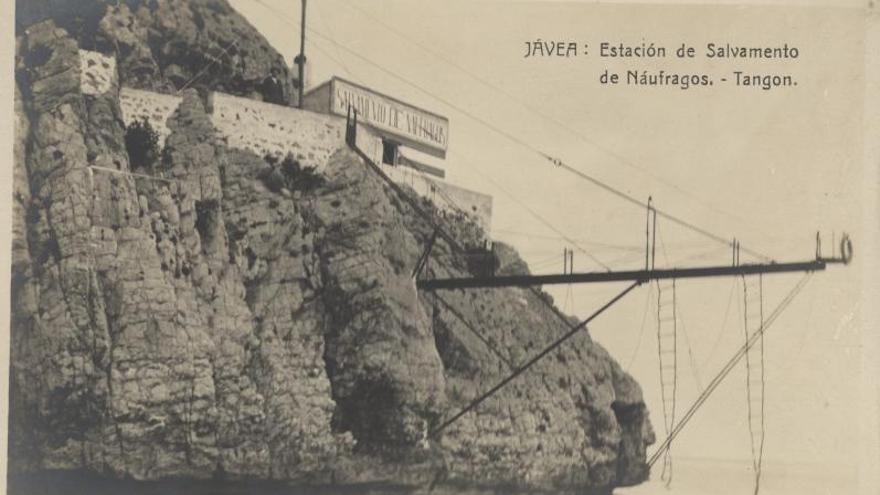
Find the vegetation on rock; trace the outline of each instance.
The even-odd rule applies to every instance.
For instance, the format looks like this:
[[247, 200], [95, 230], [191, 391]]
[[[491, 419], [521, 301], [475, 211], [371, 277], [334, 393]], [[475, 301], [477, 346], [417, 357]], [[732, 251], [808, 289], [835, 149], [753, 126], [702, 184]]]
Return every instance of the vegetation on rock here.
[[314, 166], [302, 166], [292, 153], [288, 153], [280, 163], [277, 156], [268, 154], [263, 158], [268, 165], [259, 172], [258, 177], [270, 191], [279, 192], [283, 189], [290, 191], [312, 191], [324, 184], [325, 180], [321, 174], [317, 172]]
[[159, 144], [159, 136], [157, 131], [155, 131], [147, 119], [140, 121], [134, 121], [126, 128], [125, 135], [125, 147], [127, 151], [132, 169], [150, 169], [156, 164], [160, 155]]

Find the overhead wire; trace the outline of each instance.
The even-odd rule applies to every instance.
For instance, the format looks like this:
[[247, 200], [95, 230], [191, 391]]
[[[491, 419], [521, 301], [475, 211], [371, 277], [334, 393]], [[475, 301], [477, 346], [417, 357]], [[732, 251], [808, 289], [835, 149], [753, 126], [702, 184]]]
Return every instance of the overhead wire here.
[[[683, 314], [679, 321], [681, 325], [686, 346], [687, 346], [691, 370], [696, 384], [699, 390], [703, 388], [702, 382], [690, 341], [690, 338], [685, 326]], [[678, 313], [681, 313], [680, 309]]]
[[[612, 271], [611, 267], [606, 263], [599, 259], [576, 241], [554, 225], [548, 220], [524, 202], [520, 200], [512, 193], [489, 176], [481, 172], [478, 167], [472, 167], [473, 170], [485, 180], [491, 183], [500, 191], [542, 224], [547, 228], [551, 230], [580, 251], [585, 254], [594, 262], [609, 272]], [[458, 153], [450, 153], [460, 158], [464, 158]], [[470, 163], [468, 159], [464, 162]]]
[[[599, 180], [564, 163], [559, 159], [547, 154], [510, 134], [494, 126], [482, 119], [474, 115], [451, 104], [438, 96], [431, 93], [385, 69], [366, 58], [331, 39], [328, 39], [331, 43], [376, 66], [387, 73], [424, 92], [464, 114], [476, 121], [479, 122], [503, 136], [525, 147], [530, 149], [558, 166], [561, 166], [601, 188], [639, 206], [645, 206], [645, 204], [623, 192]], [[688, 228], [709, 238], [728, 245], [732, 245], [731, 241], [723, 237], [719, 236], [666, 212], [657, 210], [657, 214], [681, 226]], [[756, 257], [771, 260], [772, 258], [752, 250], [745, 248], [740, 245], [741, 250]], [[794, 296], [799, 292], [803, 285], [798, 285], [793, 290], [793, 294], [783, 302], [785, 306], [780, 307], [784, 309]], [[775, 311], [761, 330], [761, 334], [776, 317], [779, 314]], [[714, 380], [706, 390], [706, 397], [718, 386]], [[692, 417], [692, 414], [687, 414], [679, 423], [680, 426]], [[441, 429], [446, 426], [459, 417], [459, 415], [448, 422], [441, 425]], [[669, 441], [680, 431], [680, 427], [670, 435]], [[594, 260], [605, 267], [610, 271], [610, 267], [595, 258]], [[489, 392], [491, 393], [504, 384], [503, 383], [498, 386]], [[508, 378], [513, 379], [519, 373], [515, 373]], [[804, 279], [804, 283], [808, 280], [809, 274]], [[526, 208], [528, 212], [535, 214], [530, 209]], [[319, 36], [324, 36], [319, 33], [315, 33]], [[747, 342], [746, 351], [750, 342]], [[467, 411], [463, 411], [459, 414], [463, 414]], [[575, 331], [577, 327], [571, 330]], [[701, 405], [702, 401], [697, 403]], [[262, 4], [259, 0], [255, 0]]]
[[[363, 55], [308, 27], [306, 29], [323, 38], [392, 77], [443, 103], [500, 135], [544, 158], [552, 163], [569, 171], [602, 189], [641, 208], [647, 207], [647, 203], [639, 200], [626, 193], [567, 164], [561, 160], [539, 149], [467, 110], [460, 107], [396, 73], [385, 68]], [[709, 231], [662, 210], [655, 209], [658, 215], [706, 237], [729, 246], [734, 246], [732, 241]], [[771, 260], [771, 257], [745, 247], [739, 244], [741, 250], [753, 256], [766, 260]], [[261, 0], [253, 0], [261, 3]]]
[[529, 269], [540, 269], [547, 268], [553, 266], [558, 266], [558, 255], [556, 255], [551, 259], [537, 262], [533, 263], [528, 263]]
[[[764, 426], [765, 422], [765, 389], [766, 385], [764, 370], [764, 341], [762, 333], [756, 343], [757, 349], [752, 348], [745, 354], [748, 422], [753, 461], [753, 467], [755, 475], [755, 495], [759, 494], [762, 471], [762, 464], [765, 434]], [[743, 313], [744, 333], [745, 337], [749, 338], [750, 326], [754, 325], [753, 319], [757, 317], [758, 331], [763, 323], [763, 292], [762, 275], [758, 273], [757, 277], [751, 279], [752, 284], [748, 283], [745, 276], [741, 277], [743, 281], [743, 293], [744, 309]], [[757, 302], [757, 315], [751, 306]], [[760, 380], [752, 380], [755, 373], [759, 375]]]
[[315, 40], [310, 40], [310, 46], [315, 48], [330, 60], [338, 64], [349, 77], [353, 77], [353, 74], [341, 60], [341, 59], [335, 56], [330, 53], [329, 49], [314, 41]]
[[710, 202], [704, 200], [682, 188], [673, 182], [669, 181], [632, 161], [619, 153], [589, 138], [558, 119], [523, 101], [503, 88], [474, 73], [448, 57], [404, 33], [394, 26], [384, 21], [356, 3], [348, 0], [342, 0], [347, 4], [369, 17], [388, 31], [409, 42], [495, 92], [518, 104], [530, 112], [543, 118], [569, 133], [584, 142], [604, 152], [626, 166], [636, 170], [713, 210], [741, 221], [745, 220], [738, 216], [717, 208]]
[[208, 63], [203, 66], [203, 68], [187, 81], [185, 83], [181, 88], [177, 90], [177, 94], [183, 91], [191, 84], [200, 77], [211, 67], [215, 64], [231, 49], [237, 44], [239, 40], [235, 39], [224, 49], [222, 51], [219, 56], [215, 57]]
[[[632, 204], [642, 208], [647, 208], [648, 204], [585, 173], [568, 165], [560, 159], [546, 154], [540, 153], [550, 162], [559, 167], [563, 168], [588, 181], [600, 188]], [[682, 219], [663, 210], [652, 207], [653, 211], [656, 211], [657, 215], [704, 236], [715, 241], [726, 245], [730, 247], [734, 247], [734, 242], [730, 239], [723, 237]], [[771, 261], [771, 257], [743, 246], [739, 243], [739, 248], [744, 252], [758, 258]]]
[[707, 250], [703, 250], [697, 253], [692, 254], [683, 256], [675, 259], [674, 261], [670, 263], [670, 266], [678, 266], [684, 262], [688, 262], [699, 261], [709, 258], [711, 258], [718, 255], [722, 249], [726, 249], [726, 246], [720, 246], [713, 249]]
[[[470, 167], [479, 175], [494, 185], [518, 205], [524, 209], [546, 227], [552, 230], [563, 239], [570, 243], [596, 263], [608, 271], [612, 271], [610, 266], [602, 261], [591, 252], [587, 250], [552, 224], [552, 223], [504, 188], [490, 177], [480, 172], [478, 167]], [[467, 165], [471, 161], [458, 153], [449, 151], [448, 154], [458, 157], [458, 160]], [[456, 201], [449, 199], [455, 204]]]
[[[430, 91], [371, 60], [361, 54], [314, 30], [307, 27], [307, 29], [345, 51], [373, 66], [392, 77], [441, 102], [499, 134], [516, 143], [547, 159], [556, 165], [561, 166], [601, 188], [641, 207], [647, 207], [646, 203], [635, 198], [612, 186], [566, 164], [559, 159], [550, 155], [470, 112], [437, 95]], [[680, 218], [663, 211], [657, 210], [658, 214], [682, 226], [716, 241], [732, 246], [731, 240], [710, 232]], [[766, 260], [771, 260], [772, 258], [756, 251], [746, 248], [740, 244], [740, 249], [750, 255]], [[679, 188], [679, 192], [687, 193]], [[253, 0], [261, 3], [261, 0]]]
[[[432, 98], [446, 105], [496, 133], [544, 158], [554, 164], [567, 170], [616, 196], [642, 208], [647, 207], [647, 204], [608, 184], [566, 164], [561, 160], [541, 150], [473, 113], [430, 91], [395, 72], [386, 68], [362, 54], [317, 31], [313, 28], [306, 26], [306, 30], [334, 45], [353, 56], [374, 67], [383, 73]], [[662, 216], [679, 225], [716, 241], [733, 247], [733, 241], [711, 232], [664, 211], [656, 210], [658, 215]], [[764, 260], [773, 260], [770, 257], [739, 244], [741, 251]], [[290, 17], [283, 12], [261, 0], [251, 0], [277, 13], [290, 21]]]
[[[722, 322], [717, 333], [713, 344], [702, 366], [704, 369], [711, 361], [711, 359], [714, 355], [723, 337], [729, 315], [729, 312], [733, 298], [734, 290], [736, 286], [736, 277], [733, 277], [727, 303]], [[737, 297], [737, 302], [739, 305], [739, 300]]]
[[648, 312], [654, 291], [647, 290], [642, 320], [638, 338], [636, 344], [629, 361], [624, 371], [629, 371], [636, 358], [641, 346], [644, 334], [647, 327], [646, 325]]
[[644, 253], [628, 253], [616, 257], [609, 260], [609, 263], [618, 266], [625, 265], [632, 262], [639, 262], [639, 266], [643, 266], [644, 257]]
[[[353, 77], [353, 74], [348, 69], [342, 61], [334, 57], [330, 54], [328, 49], [323, 47], [314, 40], [309, 40], [310, 44], [315, 47], [331, 60], [340, 65], [349, 75]], [[445, 224], [445, 221], [436, 215], [432, 215], [432, 222]], [[462, 208], [451, 198], [447, 195], [440, 193], [444, 198], [453, 203], [454, 206], [460, 209]], [[414, 189], [413, 176], [410, 172], [409, 179], [410, 177], [410, 182], [409, 186]], [[427, 183], [428, 181], [420, 171], [419, 172], [423, 180]], [[269, 8], [269, 6], [257, 0], [257, 2]], [[459, 245], [458, 250], [463, 252], [459, 254], [465, 254]], [[416, 207], [413, 203], [410, 205]], [[450, 245], [454, 248], [457, 246]], [[405, 194], [402, 191], [401, 194]]]
[[[428, 213], [419, 205], [417, 200], [411, 197], [400, 185], [396, 183], [376, 164], [365, 153], [355, 146], [353, 146], [354, 151], [359, 155], [368, 168], [372, 169], [397, 195], [412, 207], [415, 212], [431, 223], [438, 235], [449, 245], [452, 250], [466, 254], [466, 251], [457, 240], [444, 229], [441, 222], [436, 221], [436, 217]], [[540, 290], [534, 287], [526, 288], [566, 327], [571, 327], [571, 324], [567, 317], [556, 307], [548, 299]]]
[[[527, 287], [530, 291], [562, 321], [570, 330], [557, 339], [553, 343], [527, 362], [515, 370], [508, 376], [492, 388], [469, 403], [451, 418], [429, 432], [429, 436], [433, 437], [452, 424], [464, 415], [494, 394], [545, 356], [579, 331], [586, 329], [586, 325], [622, 298], [633, 289], [643, 282], [637, 281], [625, 289], [599, 309], [594, 312], [590, 317], [578, 324], [572, 325], [563, 314], [534, 287]], [[391, 179], [374, 164], [362, 151], [355, 147], [355, 150], [364, 160], [373, 169], [400, 194], [408, 198], [403, 190], [393, 185]], [[436, 232], [454, 248], [457, 246], [457, 241], [445, 234], [438, 224]], [[416, 211], [424, 215], [422, 209], [416, 208]]]
[[[339, 64], [346, 73], [347, 75], [351, 76], [352, 72], [348, 68], [345, 63], [341, 60], [342, 56], [340, 52], [338, 47], [336, 47], [336, 54], [338, 58], [330, 58]], [[328, 31], [331, 35], [333, 34], [331, 26], [326, 22], [325, 22], [321, 8], [323, 2], [319, 2], [317, 10], [319, 19], [321, 23]], [[310, 42], [314, 44], [314, 40], [309, 40]], [[328, 54], [326, 51], [324, 55]]]
[[[625, 245], [604, 243], [581, 238], [572, 238], [579, 243], [595, 246], [597, 248], [602, 248], [613, 249], [623, 251], [629, 251], [638, 252], [643, 256], [644, 246]], [[554, 240], [566, 240], [562, 237], [557, 235], [553, 236], [544, 234], [538, 234], [531, 232], [526, 232], [508, 229], [494, 228], [492, 232], [496, 232], [510, 235], [526, 237], [537, 239]]]

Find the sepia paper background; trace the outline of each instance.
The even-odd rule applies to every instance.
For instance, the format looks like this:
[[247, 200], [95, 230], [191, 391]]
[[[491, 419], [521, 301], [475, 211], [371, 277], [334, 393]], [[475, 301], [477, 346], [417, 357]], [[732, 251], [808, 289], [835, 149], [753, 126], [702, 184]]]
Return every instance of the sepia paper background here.
[[[548, 250], [564, 247], [524, 233], [551, 233], [528, 210], [535, 212], [575, 238], [615, 244], [641, 245], [645, 214], [572, 177], [426, 93], [444, 98], [531, 144], [638, 197], [652, 196], [659, 207], [781, 260], [804, 260], [813, 257], [815, 231], [821, 231], [828, 251], [832, 232], [848, 231], [855, 245], [855, 262], [817, 274], [767, 336], [767, 425], [765, 482], [768, 493], [795, 493], [801, 481], [808, 493], [877, 493], [880, 488], [880, 423], [878, 311], [878, 200], [880, 41], [876, 6], [862, 1], [716, 2], [438, 2], [390, 1], [357, 3], [382, 21], [447, 56], [471, 76], [435, 59], [345, 3], [353, 0], [310, 1], [313, 25], [408, 79], [422, 82], [422, 91], [385, 74], [328, 43], [310, 52], [308, 87], [337, 74], [450, 117], [450, 156], [444, 161], [427, 161], [444, 166], [451, 182], [494, 195], [493, 237], [515, 245], [529, 262], [545, 257]], [[524, 41], [559, 39], [586, 42], [637, 40], [643, 37], [671, 49], [684, 42], [700, 48], [709, 41], [772, 46], [785, 42], [799, 47], [802, 55], [794, 62], [767, 61], [745, 67], [794, 73], [800, 85], [767, 92], [726, 86], [709, 91], [599, 86], [596, 80], [604, 67], [620, 70], [627, 66], [722, 73], [737, 63], [675, 60], [625, 62], [604, 60], [594, 54], [574, 60], [524, 60]], [[701, 473], [700, 461], [745, 466], [749, 456], [742, 374], [734, 373], [676, 441], [673, 454], [705, 479], [705, 493], [729, 493], [713, 486], [709, 467]], [[681, 283], [683, 317], [698, 366], [682, 369], [682, 403], [687, 406], [739, 342], [741, 329], [731, 321], [723, 334], [717, 328], [733, 289], [729, 280]], [[642, 384], [659, 442], [663, 439], [650, 319], [641, 331], [648, 288], [590, 327], [593, 336]], [[230, 0], [289, 61], [298, 50], [296, 2], [269, 1], [290, 14], [285, 18], [249, 0]], [[0, 453], [6, 453], [9, 283], [0, 297], [0, 398]], [[565, 311], [583, 317], [618, 287], [574, 286], [550, 291]], [[9, 280], [9, 224], [12, 171], [7, 165], [0, 180], [4, 241], [0, 256], [0, 279]], [[773, 307], [800, 275], [766, 278], [766, 307]], [[679, 259], [674, 246], [694, 246], [695, 238], [662, 224], [659, 228], [672, 260]], [[12, 67], [13, 15], [2, 16], [3, 64]], [[0, 146], [11, 164], [11, 118], [0, 119]], [[3, 113], [12, 114], [12, 69], [8, 69], [0, 97]], [[510, 101], [512, 97], [566, 125], [573, 133]], [[596, 269], [582, 253], [576, 254], [576, 269]], [[659, 493], [648, 485], [620, 493]], [[722, 249], [709, 259], [726, 261], [730, 255]], [[638, 267], [638, 261], [622, 260], [614, 266]], [[748, 474], [735, 480], [747, 488]], [[5, 12], [13, 12], [12, 0], [5, 1]]]

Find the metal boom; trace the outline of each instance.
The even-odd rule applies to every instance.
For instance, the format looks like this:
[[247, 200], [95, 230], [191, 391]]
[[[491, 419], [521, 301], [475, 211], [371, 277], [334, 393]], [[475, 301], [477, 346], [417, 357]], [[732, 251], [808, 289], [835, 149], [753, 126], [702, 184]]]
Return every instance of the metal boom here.
[[848, 263], [848, 257], [818, 258], [814, 260], [800, 262], [745, 264], [741, 265], [618, 271], [541, 275], [516, 275], [485, 277], [470, 277], [422, 280], [417, 281], [417, 288], [429, 291], [435, 290], [476, 288], [488, 288], [579, 283], [595, 283], [628, 281], [645, 282], [652, 280], [736, 276], [758, 274], [796, 272], [812, 272], [825, 270], [827, 263]]

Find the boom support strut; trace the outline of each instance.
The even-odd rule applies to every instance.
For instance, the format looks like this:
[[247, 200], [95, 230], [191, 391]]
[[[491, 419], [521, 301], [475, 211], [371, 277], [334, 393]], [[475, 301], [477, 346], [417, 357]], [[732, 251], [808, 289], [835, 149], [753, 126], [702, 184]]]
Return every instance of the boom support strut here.
[[641, 282], [635, 282], [629, 286], [593, 313], [589, 317], [578, 324], [571, 327], [567, 332], [526, 362], [497, 384], [466, 405], [450, 418], [429, 432], [429, 438], [437, 438], [441, 432], [479, 405], [551, 352], [577, 333], [585, 328], [593, 320], [638, 286]]

